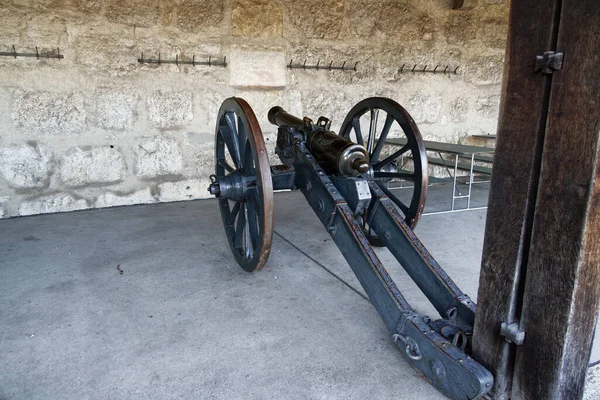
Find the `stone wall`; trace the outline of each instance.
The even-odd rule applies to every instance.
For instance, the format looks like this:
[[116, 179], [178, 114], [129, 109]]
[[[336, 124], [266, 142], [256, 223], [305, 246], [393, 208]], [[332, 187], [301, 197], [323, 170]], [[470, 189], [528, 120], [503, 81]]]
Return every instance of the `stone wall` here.
[[[457, 142], [466, 141], [472, 133], [495, 132], [507, 25], [507, 6], [503, 0], [475, 0], [462, 10], [451, 10], [452, 1], [386, 0], [231, 0], [222, 2], [205, 0], [5, 0], [0, 3], [0, 51], [30, 51], [60, 48], [63, 60], [0, 57], [0, 217], [208, 197], [206, 189], [213, 166], [214, 125], [219, 106], [225, 98], [234, 95], [244, 97], [254, 109], [271, 147], [277, 130], [266, 121], [266, 113], [272, 105], [281, 105], [297, 115], [326, 116], [332, 119], [336, 130], [351, 107], [362, 98], [376, 95], [391, 97], [405, 106], [413, 115], [426, 138]], [[228, 57], [228, 68], [203, 66], [149, 65], [136, 62], [142, 52], [146, 57], [207, 59]], [[287, 70], [289, 59], [341, 63], [358, 61], [357, 72]], [[399, 74], [401, 64], [415, 65], [460, 65], [457, 75]]]

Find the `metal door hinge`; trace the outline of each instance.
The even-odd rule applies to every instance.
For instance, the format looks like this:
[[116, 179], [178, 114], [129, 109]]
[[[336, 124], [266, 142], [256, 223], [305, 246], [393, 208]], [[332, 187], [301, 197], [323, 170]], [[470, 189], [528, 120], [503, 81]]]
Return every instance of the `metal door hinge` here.
[[561, 70], [563, 65], [563, 53], [556, 53], [552, 51], [549, 51], [535, 57], [536, 58], [535, 72], [540, 72], [544, 74], [551, 74], [555, 71]]
[[513, 343], [517, 345], [523, 345], [525, 338], [525, 332], [519, 329], [519, 322], [514, 322], [510, 324], [503, 322], [501, 325], [500, 335], [505, 337], [505, 340], [510, 343]]

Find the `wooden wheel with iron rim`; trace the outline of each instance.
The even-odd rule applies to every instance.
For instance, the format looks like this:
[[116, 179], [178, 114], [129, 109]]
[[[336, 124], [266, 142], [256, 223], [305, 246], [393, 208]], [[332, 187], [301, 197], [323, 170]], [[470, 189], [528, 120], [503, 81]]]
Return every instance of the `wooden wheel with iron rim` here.
[[[416, 227], [424, 208], [427, 195], [428, 181], [428, 165], [425, 147], [419, 130], [409, 113], [401, 106], [390, 98], [374, 97], [365, 99], [353, 107], [346, 117], [340, 130], [340, 135], [365, 147], [369, 153], [370, 173], [377, 184], [398, 207], [404, 216], [404, 220], [412, 229]], [[393, 179], [399, 179], [412, 182], [412, 189], [402, 190], [412, 190], [411, 196], [403, 196], [403, 201], [389, 190], [387, 183]], [[401, 148], [386, 156], [381, 156], [386, 140], [392, 131], [395, 138], [404, 142]], [[376, 245], [382, 245], [381, 241], [377, 236], [365, 223], [365, 230], [370, 241]], [[401, 165], [397, 165], [397, 160], [402, 158], [405, 162]]]
[[273, 194], [271, 172], [262, 132], [254, 113], [245, 100], [233, 97], [225, 100], [220, 108], [217, 119], [215, 145], [215, 158], [216, 162], [215, 175], [211, 176], [212, 183], [208, 190], [219, 199], [220, 210], [228, 241], [236, 260], [243, 269], [250, 272], [260, 270], [265, 264], [270, 254], [273, 231]]

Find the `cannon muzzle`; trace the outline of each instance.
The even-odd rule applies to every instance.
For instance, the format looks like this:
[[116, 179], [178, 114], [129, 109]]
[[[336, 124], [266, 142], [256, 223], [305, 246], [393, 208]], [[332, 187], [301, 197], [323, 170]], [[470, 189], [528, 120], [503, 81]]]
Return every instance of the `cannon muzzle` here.
[[273, 124], [278, 126], [285, 125], [291, 126], [295, 129], [300, 130], [305, 126], [304, 121], [300, 118], [297, 117], [290, 114], [281, 107], [275, 106], [269, 110], [268, 115], [268, 120]]

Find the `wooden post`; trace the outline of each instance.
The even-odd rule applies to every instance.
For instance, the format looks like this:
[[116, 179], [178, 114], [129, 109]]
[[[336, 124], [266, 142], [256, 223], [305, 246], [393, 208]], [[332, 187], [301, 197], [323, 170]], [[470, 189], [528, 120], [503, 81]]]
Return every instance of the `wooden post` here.
[[[596, 0], [557, 0], [550, 2], [531, 2], [524, 0], [512, 0], [510, 26], [501, 110], [485, 237], [473, 346], [475, 358], [493, 371], [496, 380], [494, 392], [495, 399], [581, 399], [591, 347], [600, 291], [600, 167], [598, 162], [600, 143], [600, 2]], [[535, 73], [535, 57], [547, 51], [564, 52], [563, 68], [551, 74]], [[526, 335], [524, 345], [509, 344], [500, 334], [501, 322], [517, 322]]]

